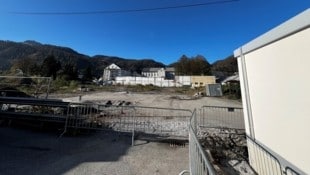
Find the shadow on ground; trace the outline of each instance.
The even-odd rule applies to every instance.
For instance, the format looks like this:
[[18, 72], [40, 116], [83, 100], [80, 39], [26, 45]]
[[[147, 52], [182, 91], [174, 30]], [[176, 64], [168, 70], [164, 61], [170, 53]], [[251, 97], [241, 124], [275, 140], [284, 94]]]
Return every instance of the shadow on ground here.
[[[84, 163], [93, 162], [111, 162], [118, 161], [127, 151], [131, 146], [131, 137], [126, 136], [113, 133], [94, 132], [75, 136], [66, 136], [59, 139], [57, 133], [45, 132], [38, 132], [37, 130], [33, 130], [22, 128], [16, 128], [0, 127], [0, 138], [1, 142], [0, 147], [0, 174], [10, 174], [14, 175], [21, 174], [25, 175], [44, 174], [51, 174], [55, 175], [60, 174], [64, 174], [79, 165]], [[87, 174], [87, 171], [81, 174]]]
[[137, 175], [152, 174], [156, 175], [177, 174], [183, 170], [188, 168], [188, 153], [187, 140], [164, 138], [154, 135], [143, 135], [140, 133], [136, 133], [135, 147], [132, 147], [132, 139], [131, 135], [127, 133], [97, 131], [84, 131], [74, 136], [68, 134], [59, 139], [60, 132], [55, 131], [55, 127], [51, 130], [43, 130], [38, 127], [31, 127], [22, 125], [20, 126], [13, 122], [10, 127], [2, 123], [2, 128], [0, 120], [0, 175], [16, 175], [20, 174], [27, 175], [50, 175], [70, 174], [79, 175], [85, 174], [116, 175]]

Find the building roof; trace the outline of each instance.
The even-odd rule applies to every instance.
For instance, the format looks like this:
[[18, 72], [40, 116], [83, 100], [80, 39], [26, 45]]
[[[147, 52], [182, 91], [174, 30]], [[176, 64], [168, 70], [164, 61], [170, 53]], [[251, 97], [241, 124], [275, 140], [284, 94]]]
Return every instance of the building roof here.
[[169, 72], [175, 72], [175, 68], [173, 67], [167, 67], [165, 70]]
[[173, 67], [169, 67], [165, 68], [144, 68], [143, 67], [142, 72], [156, 72], [162, 69], [164, 69], [166, 71], [171, 72], [175, 72], [175, 68]]
[[286, 37], [295, 33], [301, 30], [309, 27], [310, 23], [310, 8], [294, 17], [278, 26], [278, 27], [272, 29], [266, 33], [260, 36], [248, 43], [239, 48], [234, 51], [234, 57], [238, 57], [245, 54], [257, 49], [265, 46], [273, 42]]
[[164, 69], [162, 68], [144, 68], [143, 67], [142, 72], [156, 72], [160, 70], [160, 69]]
[[223, 80], [222, 83], [233, 82], [239, 82], [240, 81], [239, 76], [239, 74], [235, 74], [235, 75], [230, 76]]
[[111, 64], [104, 69], [122, 69], [120, 67], [113, 63]]

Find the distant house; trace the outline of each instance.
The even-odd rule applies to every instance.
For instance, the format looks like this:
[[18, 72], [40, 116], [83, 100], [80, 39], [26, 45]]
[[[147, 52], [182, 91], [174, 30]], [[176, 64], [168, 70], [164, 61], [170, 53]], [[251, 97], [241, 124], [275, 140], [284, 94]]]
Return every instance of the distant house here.
[[104, 69], [103, 77], [103, 81], [109, 81], [113, 80], [114, 81], [116, 77], [125, 76], [127, 76], [131, 74], [127, 71], [121, 69], [120, 67], [113, 63], [114, 64], [112, 64], [108, 66]]
[[156, 78], [157, 78], [174, 79], [175, 71], [176, 70], [172, 67], [168, 67], [170, 68], [145, 68], [143, 69], [141, 74], [145, 77]]
[[193, 88], [196, 87], [203, 87], [207, 85], [208, 84], [214, 84], [216, 83], [216, 79], [215, 76], [191, 76], [191, 83]]

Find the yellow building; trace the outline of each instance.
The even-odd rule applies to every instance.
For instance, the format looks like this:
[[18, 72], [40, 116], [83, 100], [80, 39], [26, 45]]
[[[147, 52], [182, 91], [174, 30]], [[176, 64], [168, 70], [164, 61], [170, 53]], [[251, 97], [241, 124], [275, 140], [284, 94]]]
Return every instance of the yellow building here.
[[207, 85], [208, 84], [214, 84], [216, 83], [216, 79], [215, 76], [191, 76], [191, 81], [192, 87], [203, 87]]

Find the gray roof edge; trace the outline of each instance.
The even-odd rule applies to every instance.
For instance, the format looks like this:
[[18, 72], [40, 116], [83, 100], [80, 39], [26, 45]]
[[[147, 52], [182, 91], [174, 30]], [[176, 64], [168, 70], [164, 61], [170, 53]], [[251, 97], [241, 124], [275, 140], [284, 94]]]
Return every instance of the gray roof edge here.
[[308, 8], [308, 9], [299, 14], [283, 23], [264, 34], [251, 41], [244, 45], [234, 51], [234, 57], [238, 57], [242, 54], [248, 53], [252, 51], [267, 45], [290, 35], [306, 28], [310, 27], [310, 8]]

